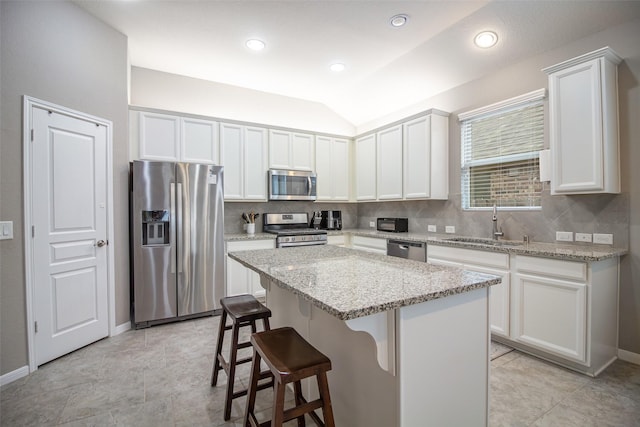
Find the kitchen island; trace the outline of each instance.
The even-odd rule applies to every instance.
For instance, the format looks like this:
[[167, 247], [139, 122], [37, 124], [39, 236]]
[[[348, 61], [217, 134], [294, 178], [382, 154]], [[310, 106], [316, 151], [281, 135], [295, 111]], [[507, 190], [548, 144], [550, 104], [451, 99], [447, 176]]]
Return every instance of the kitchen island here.
[[[267, 303], [273, 314], [272, 327], [292, 326], [306, 339], [332, 360], [333, 369], [329, 374], [329, 383], [337, 426], [406, 426], [449, 425], [486, 426], [488, 417], [489, 348], [488, 287], [501, 282], [499, 277], [448, 267], [438, 266], [333, 246], [313, 246], [296, 248], [235, 252], [228, 255], [258, 273], [266, 293]], [[310, 398], [315, 397], [315, 385], [309, 382], [303, 387]]]

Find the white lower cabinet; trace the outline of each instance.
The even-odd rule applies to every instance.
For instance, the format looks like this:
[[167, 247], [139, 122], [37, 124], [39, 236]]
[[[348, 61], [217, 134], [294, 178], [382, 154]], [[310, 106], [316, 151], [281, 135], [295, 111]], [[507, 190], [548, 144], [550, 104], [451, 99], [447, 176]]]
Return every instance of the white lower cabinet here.
[[236, 241], [226, 243], [226, 251], [225, 255], [226, 263], [226, 296], [230, 296], [242, 294], [251, 294], [257, 297], [265, 297], [265, 290], [261, 287], [259, 275], [228, 256], [229, 252], [248, 250], [265, 249], [275, 249], [275, 241], [271, 239], [266, 240]]
[[546, 276], [517, 273], [515, 279], [514, 300], [516, 308], [514, 318], [514, 340], [581, 363], [586, 362], [586, 331], [587, 285], [583, 282], [572, 282], [564, 280], [560, 280]]
[[341, 246], [343, 247], [347, 245], [347, 240], [345, 235], [330, 235], [328, 236], [327, 237], [327, 244], [332, 245]]
[[378, 238], [353, 235], [351, 238], [351, 248], [376, 253], [382, 254], [386, 255], [387, 247], [387, 240], [383, 238]]
[[502, 277], [502, 283], [489, 287], [490, 303], [490, 317], [491, 333], [508, 339], [510, 331], [510, 286], [509, 255], [507, 254], [431, 245], [429, 245], [427, 252], [427, 261], [432, 264], [454, 266], [478, 272], [496, 275]]

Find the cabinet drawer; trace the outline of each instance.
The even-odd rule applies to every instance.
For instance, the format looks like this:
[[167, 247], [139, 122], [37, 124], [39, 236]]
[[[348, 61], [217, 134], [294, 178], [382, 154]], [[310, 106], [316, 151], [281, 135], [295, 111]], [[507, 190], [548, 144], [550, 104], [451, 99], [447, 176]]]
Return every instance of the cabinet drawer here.
[[227, 252], [241, 251], [246, 250], [269, 249], [275, 249], [275, 240], [271, 239], [266, 239], [264, 240], [238, 241], [231, 242], [227, 242]]
[[387, 239], [358, 236], [357, 235], [352, 237], [351, 242], [351, 246], [356, 249], [370, 250], [375, 252], [382, 253], [386, 254], [387, 248]]
[[587, 263], [579, 262], [560, 260], [523, 256], [516, 256], [516, 267], [519, 272], [527, 272], [567, 279], [583, 281], [587, 281]]
[[427, 254], [429, 258], [449, 260], [460, 263], [467, 263], [482, 266], [492, 267], [509, 270], [509, 255], [504, 253], [499, 253], [487, 251], [474, 250], [427, 244]]

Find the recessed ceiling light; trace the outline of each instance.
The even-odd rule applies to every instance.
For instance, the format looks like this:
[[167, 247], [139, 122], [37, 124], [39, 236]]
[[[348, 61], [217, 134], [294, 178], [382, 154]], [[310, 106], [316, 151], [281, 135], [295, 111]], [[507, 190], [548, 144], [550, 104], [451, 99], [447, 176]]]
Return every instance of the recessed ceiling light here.
[[498, 42], [498, 37], [496, 33], [491, 31], [484, 31], [479, 33], [475, 36], [474, 41], [475, 45], [481, 48], [488, 48], [493, 46]]
[[404, 26], [407, 22], [409, 17], [405, 14], [399, 14], [392, 17], [391, 17], [389, 22], [392, 27], [400, 27]]
[[265, 46], [266, 46], [264, 42], [258, 39], [251, 39], [247, 40], [246, 45], [249, 49], [257, 51], [259, 51], [265, 48]]
[[330, 70], [334, 72], [339, 72], [344, 71], [345, 67], [345, 64], [341, 63], [335, 63], [330, 66]]

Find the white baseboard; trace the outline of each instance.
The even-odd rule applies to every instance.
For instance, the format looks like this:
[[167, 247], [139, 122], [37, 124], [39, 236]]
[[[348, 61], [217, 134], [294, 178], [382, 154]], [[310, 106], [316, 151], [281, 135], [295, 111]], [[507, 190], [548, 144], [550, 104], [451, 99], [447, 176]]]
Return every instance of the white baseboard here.
[[618, 349], [618, 358], [624, 361], [625, 361], [639, 365], [640, 365], [640, 354], [627, 351], [626, 350]]
[[24, 366], [9, 373], [0, 376], [0, 386], [3, 386], [26, 376], [29, 375], [29, 366]]
[[126, 322], [126, 323], [116, 326], [114, 335], [112, 336], [118, 335], [127, 331], [131, 329], [131, 322]]

